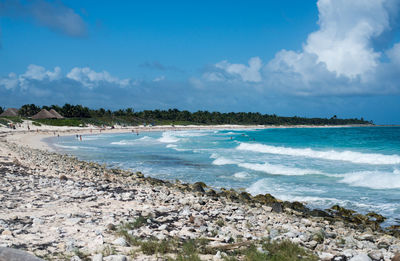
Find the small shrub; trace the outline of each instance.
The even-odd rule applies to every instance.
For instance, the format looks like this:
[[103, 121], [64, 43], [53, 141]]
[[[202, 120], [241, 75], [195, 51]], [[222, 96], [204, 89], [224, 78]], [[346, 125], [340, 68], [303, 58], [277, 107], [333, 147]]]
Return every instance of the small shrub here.
[[158, 246], [157, 242], [153, 241], [149, 241], [145, 242], [142, 242], [141, 245], [141, 250], [144, 254], [148, 255], [152, 255], [156, 253], [157, 251]]
[[[270, 260], [269, 258], [268, 260], [268, 255], [264, 253], [259, 252], [256, 247], [255, 245], [251, 245], [245, 252], [245, 256], [244, 260], [249, 261], [261, 261]], [[282, 261], [281, 259], [280, 261]]]
[[280, 261], [292, 261], [296, 260], [309, 261], [315, 261], [319, 258], [311, 252], [289, 241], [283, 241], [281, 242], [268, 242], [263, 244], [263, 248], [269, 252], [268, 259], [263, 260]]
[[161, 254], [165, 254], [169, 253], [176, 252], [176, 242], [172, 240], [165, 240], [159, 241], [152, 240], [148, 241], [143, 241], [140, 243], [141, 249], [142, 252], [147, 255], [153, 255], [157, 253]]
[[3, 118], [0, 118], [0, 124], [6, 126], [7, 126], [9, 121]]
[[147, 224], [147, 221], [148, 217], [140, 216], [132, 223], [133, 228], [137, 229], [138, 228], [142, 227], [143, 225]]
[[109, 245], [107, 245], [102, 249], [101, 253], [104, 257], [116, 254], [116, 252], [115, 248]]
[[201, 261], [200, 257], [198, 255], [196, 244], [197, 243], [193, 240], [189, 240], [185, 242], [184, 242], [182, 246], [182, 250], [178, 254], [176, 260], [179, 261]]
[[222, 227], [226, 224], [225, 223], [223, 219], [219, 219], [218, 221], [217, 219], [216, 225], [220, 226], [218, 227]]
[[147, 224], [147, 221], [148, 217], [140, 216], [132, 222], [127, 222], [120, 226], [120, 230], [130, 230], [137, 229], [141, 227], [146, 224]]

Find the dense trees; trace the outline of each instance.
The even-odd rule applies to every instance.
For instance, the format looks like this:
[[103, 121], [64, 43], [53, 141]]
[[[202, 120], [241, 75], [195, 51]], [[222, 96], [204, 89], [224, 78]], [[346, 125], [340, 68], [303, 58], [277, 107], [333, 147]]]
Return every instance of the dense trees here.
[[[214, 124], [233, 124], [272, 125], [333, 125], [356, 124], [366, 124], [373, 123], [364, 120], [363, 118], [359, 119], [340, 119], [335, 115], [330, 118], [308, 118], [293, 116], [295, 117], [281, 117], [274, 114], [265, 114], [250, 112], [231, 112], [227, 113], [203, 111], [191, 112], [185, 110], [181, 111], [177, 109], [161, 110], [147, 110], [135, 112], [133, 108], [121, 109], [115, 111], [107, 110], [103, 108], [97, 109], [90, 109], [81, 105], [76, 105], [66, 104], [62, 107], [55, 105], [41, 107], [50, 110], [51, 108], [55, 110], [65, 117], [70, 118], [90, 118], [107, 122], [124, 122], [132, 124], [153, 123], [159, 124], [162, 123], [171, 123]], [[25, 104], [20, 109], [20, 116], [30, 117], [39, 112], [41, 108], [33, 104]]]
[[2, 108], [0, 105], [0, 114], [4, 112], [3, 106]]
[[30, 117], [34, 115], [40, 111], [42, 109], [34, 104], [25, 104], [27, 105], [23, 105], [19, 110], [19, 114], [22, 116], [26, 117]]

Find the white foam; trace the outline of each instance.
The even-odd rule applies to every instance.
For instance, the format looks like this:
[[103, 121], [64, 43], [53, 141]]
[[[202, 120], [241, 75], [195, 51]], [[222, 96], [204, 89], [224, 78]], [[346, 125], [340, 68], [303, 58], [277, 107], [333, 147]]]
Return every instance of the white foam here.
[[338, 182], [346, 183], [351, 186], [361, 187], [365, 187], [373, 189], [400, 189], [400, 172], [397, 168], [393, 172], [371, 171], [367, 171], [355, 172], [343, 174], [343, 179]]
[[174, 143], [179, 141], [180, 139], [175, 136], [170, 132], [163, 132], [162, 137], [157, 140], [163, 143]]
[[168, 144], [167, 143], [166, 148], [175, 148], [178, 146], [174, 144]]
[[238, 179], [246, 179], [252, 176], [248, 173], [246, 172], [238, 172], [233, 175], [233, 176]]
[[150, 137], [146, 136], [136, 139], [128, 140], [123, 140], [115, 142], [111, 142], [110, 144], [115, 145], [133, 145], [142, 142], [147, 142], [154, 141], [154, 139]]
[[66, 145], [54, 144], [57, 148], [58, 147], [66, 149], [78, 150], [79, 148], [79, 146], [70, 146]]
[[177, 131], [173, 132], [173, 135], [179, 137], [199, 137], [208, 135], [208, 133], [206, 133], [210, 131]]
[[239, 163], [238, 166], [249, 169], [275, 175], [298, 175], [319, 174], [323, 174], [323, 173], [317, 170], [309, 169], [298, 168], [294, 168], [276, 164], [276, 165], [271, 164], [267, 163], [262, 164], [250, 163]]
[[228, 159], [224, 157], [219, 157], [215, 159], [212, 163], [214, 165], [225, 165], [236, 164], [236, 162], [230, 159]]
[[57, 147], [63, 148], [65, 149], [76, 150], [83, 149], [92, 150], [96, 150], [98, 149], [94, 147], [80, 146], [73, 146], [65, 145], [57, 144], [53, 144]]
[[212, 153], [210, 157], [210, 158], [215, 159], [219, 157], [220, 156], [216, 153]]
[[314, 150], [310, 148], [296, 148], [273, 146], [260, 144], [240, 143], [236, 149], [240, 150], [257, 152], [264, 153], [283, 155], [296, 156], [314, 158], [329, 160], [333, 160], [348, 161], [354, 163], [364, 164], [381, 165], [381, 164], [385, 165], [400, 164], [400, 155], [387, 155], [375, 153], [365, 153], [350, 151], [337, 151], [333, 150], [325, 151], [320, 151]]
[[266, 179], [260, 179], [251, 185], [246, 191], [253, 195], [263, 194], [267, 193], [267, 191], [269, 187], [268, 180]]

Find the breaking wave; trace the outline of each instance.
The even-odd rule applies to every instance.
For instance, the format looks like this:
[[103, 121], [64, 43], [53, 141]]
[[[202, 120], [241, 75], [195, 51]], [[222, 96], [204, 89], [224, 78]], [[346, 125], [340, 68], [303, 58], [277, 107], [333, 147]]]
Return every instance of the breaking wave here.
[[259, 144], [240, 143], [240, 145], [235, 149], [239, 150], [250, 151], [264, 153], [283, 155], [296, 156], [314, 158], [322, 159], [327, 160], [333, 160], [346, 161], [354, 163], [362, 164], [381, 165], [387, 165], [400, 164], [400, 155], [387, 155], [375, 153], [365, 153], [350, 151], [337, 151], [333, 150], [325, 151], [320, 151], [314, 150], [310, 148], [295, 148], [274, 146]]
[[275, 175], [294, 175], [292, 176], [315, 174], [323, 174], [323, 173], [317, 170], [310, 169], [296, 168], [289, 167], [281, 165], [275, 165], [267, 163], [262, 164], [248, 163], [239, 163], [238, 166], [249, 169]]
[[175, 136], [170, 132], [163, 132], [162, 137], [158, 139], [159, 142], [166, 143], [174, 143], [179, 141], [180, 139]]
[[365, 187], [373, 189], [400, 189], [400, 172], [397, 168], [393, 172], [371, 171], [364, 171], [348, 173], [341, 175], [344, 177], [339, 182], [345, 183], [351, 186], [361, 187]]

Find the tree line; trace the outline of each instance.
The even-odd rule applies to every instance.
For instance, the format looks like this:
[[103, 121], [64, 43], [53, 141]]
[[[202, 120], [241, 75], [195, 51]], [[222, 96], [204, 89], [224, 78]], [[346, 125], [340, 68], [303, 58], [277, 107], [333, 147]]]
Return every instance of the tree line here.
[[[42, 109], [53, 109], [62, 115], [67, 118], [102, 118], [117, 119], [118, 121], [125, 120], [129, 122], [134, 122], [138, 124], [147, 123], [170, 122], [184, 122], [198, 124], [234, 124], [277, 125], [334, 125], [357, 124], [371, 124], [373, 121], [367, 121], [362, 118], [344, 119], [340, 119], [335, 115], [330, 118], [308, 118], [295, 116], [289, 117], [278, 116], [274, 114], [263, 114], [256, 112], [231, 112], [227, 113], [203, 111], [192, 112], [185, 110], [172, 109], [166, 110], [147, 110], [135, 112], [133, 108], [121, 109], [113, 111], [102, 108], [98, 109], [93, 109], [80, 105], [76, 105], [66, 104], [61, 107], [57, 105], [45, 106], [40, 107], [34, 104], [25, 104], [19, 110], [19, 114], [24, 117], [30, 117], [36, 114]], [[0, 107], [0, 113], [4, 109]]]

